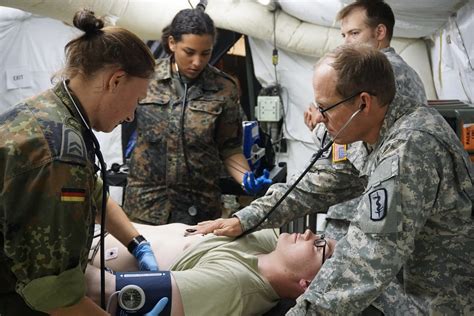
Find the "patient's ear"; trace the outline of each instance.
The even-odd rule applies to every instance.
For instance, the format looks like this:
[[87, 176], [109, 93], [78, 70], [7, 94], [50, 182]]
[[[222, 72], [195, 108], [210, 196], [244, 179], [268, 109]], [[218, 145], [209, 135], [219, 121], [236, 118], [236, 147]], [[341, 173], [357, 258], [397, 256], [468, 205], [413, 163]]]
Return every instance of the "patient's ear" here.
[[306, 291], [306, 290], [309, 286], [311, 282], [310, 280], [300, 279], [299, 284], [303, 292]]

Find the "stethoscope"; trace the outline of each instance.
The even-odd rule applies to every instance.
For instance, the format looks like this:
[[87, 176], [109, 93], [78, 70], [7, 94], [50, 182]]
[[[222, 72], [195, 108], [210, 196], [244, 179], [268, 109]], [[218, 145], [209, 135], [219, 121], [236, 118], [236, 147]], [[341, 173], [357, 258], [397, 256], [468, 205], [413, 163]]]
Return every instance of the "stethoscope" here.
[[[108, 191], [108, 187], [106, 179], [106, 165], [102, 154], [100, 150], [100, 145], [96, 137], [91, 128], [87, 122], [80, 109], [77, 105], [72, 96], [68, 88], [65, 80], [62, 81], [65, 90], [68, 96], [79, 115], [81, 119], [82, 123], [86, 128], [93, 143], [93, 147], [95, 155], [99, 161], [102, 180], [103, 180], [101, 213], [100, 244], [104, 245], [105, 228], [106, 210], [107, 195]], [[101, 286], [101, 306], [104, 311], [106, 307], [105, 298], [105, 247], [100, 247], [100, 264]]]
[[[342, 127], [339, 130], [333, 138], [324, 146], [316, 153], [314, 154], [312, 159], [310, 163], [295, 181], [275, 204], [265, 216], [256, 224], [249, 229], [245, 231], [240, 235], [236, 237], [236, 239], [242, 237], [255, 231], [276, 209], [283, 201], [293, 190], [302, 179], [310, 170], [313, 166], [329, 148], [333, 145], [334, 141], [344, 129], [348, 126], [355, 116], [361, 112], [364, 109], [365, 105], [360, 107], [357, 111], [355, 111]], [[325, 143], [328, 133], [326, 129], [321, 144]]]

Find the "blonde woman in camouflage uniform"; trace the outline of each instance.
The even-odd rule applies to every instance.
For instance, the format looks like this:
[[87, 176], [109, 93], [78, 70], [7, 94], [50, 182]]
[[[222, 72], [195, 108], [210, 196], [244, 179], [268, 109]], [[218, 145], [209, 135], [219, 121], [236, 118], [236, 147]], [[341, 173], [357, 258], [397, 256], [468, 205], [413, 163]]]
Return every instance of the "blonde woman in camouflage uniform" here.
[[[311, 212], [325, 212], [331, 206], [358, 196], [360, 201], [354, 208], [347, 232], [337, 243], [333, 256], [324, 265], [305, 293], [299, 297], [295, 306], [287, 315], [357, 315], [372, 303], [386, 315], [472, 315], [474, 311], [474, 250], [473, 243], [474, 229], [472, 213], [474, 195], [472, 163], [453, 130], [438, 112], [408, 97], [395, 93], [396, 86], [391, 65], [384, 54], [366, 45], [347, 45], [339, 48], [323, 57], [316, 67], [313, 79], [315, 102], [319, 107], [324, 125], [336, 142], [344, 144], [363, 141], [358, 155], [365, 158], [355, 162], [345, 159], [334, 162], [330, 156], [314, 166], [312, 174], [305, 177], [259, 228], [276, 227]], [[196, 226], [196, 234], [213, 232], [217, 235], [236, 236], [254, 227], [287, 190], [288, 185], [272, 185], [264, 197], [258, 199], [229, 219], [221, 219]]]
[[[62, 74], [63, 80], [51, 89], [19, 104], [0, 116], [0, 315], [43, 315], [47, 313], [58, 315], [106, 315], [105, 311], [85, 296], [85, 282], [84, 273], [93, 236], [96, 219], [100, 219], [102, 200], [102, 181], [96, 174], [94, 154], [94, 138], [91, 128], [97, 131], [110, 132], [121, 122], [132, 120], [138, 100], [146, 97], [148, 82], [154, 71], [154, 60], [149, 50], [137, 36], [124, 29], [116, 27], [107, 27], [89, 11], [83, 10], [75, 14], [74, 25], [86, 33], [66, 44], [66, 66]], [[137, 246], [133, 241], [140, 235], [117, 204], [109, 198], [106, 202], [106, 229], [125, 245], [133, 244], [133, 253], [142, 270], [158, 270], [157, 264], [149, 243], [143, 242]]]
[[256, 193], [264, 182], [270, 182], [265, 175], [255, 180], [242, 153], [242, 123], [237, 86], [229, 76], [208, 64], [210, 59], [216, 34], [213, 20], [199, 7], [195, 9], [186, 9], [178, 12], [170, 25], [163, 30], [162, 44], [171, 57], [157, 60], [155, 77], [150, 85], [147, 98], [141, 102], [137, 110], [137, 143], [131, 158], [124, 208], [131, 219], [136, 222], [155, 225], [176, 222], [195, 224], [200, 221], [221, 217], [221, 196], [219, 181], [222, 163], [237, 183], [245, 183], [248, 193]]

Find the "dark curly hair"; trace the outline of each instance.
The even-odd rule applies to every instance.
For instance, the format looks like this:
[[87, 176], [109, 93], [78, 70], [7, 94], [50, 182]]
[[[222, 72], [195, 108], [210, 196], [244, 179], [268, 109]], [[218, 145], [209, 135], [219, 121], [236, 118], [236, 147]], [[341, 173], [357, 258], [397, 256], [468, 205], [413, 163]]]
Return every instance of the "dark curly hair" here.
[[161, 42], [165, 50], [168, 54], [172, 53], [168, 44], [168, 39], [171, 35], [177, 43], [181, 41], [182, 35], [190, 34], [201, 35], [211, 35], [215, 41], [216, 35], [216, 29], [213, 20], [204, 12], [202, 8], [198, 7], [194, 9], [184, 9], [178, 12], [173, 19], [170, 25], [167, 26], [163, 29]]

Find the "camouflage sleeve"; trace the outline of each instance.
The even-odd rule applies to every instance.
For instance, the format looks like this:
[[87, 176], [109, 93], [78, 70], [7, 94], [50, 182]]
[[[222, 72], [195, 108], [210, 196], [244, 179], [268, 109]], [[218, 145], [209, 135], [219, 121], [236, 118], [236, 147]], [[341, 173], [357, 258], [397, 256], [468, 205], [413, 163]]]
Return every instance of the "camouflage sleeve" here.
[[[87, 257], [90, 232], [94, 219], [91, 205], [94, 177], [85, 166], [53, 161], [33, 168], [5, 180], [2, 195], [2, 211], [4, 219], [4, 252], [11, 262], [10, 269], [17, 279], [16, 290], [32, 309], [46, 312], [55, 308], [76, 304], [85, 294], [85, 281], [83, 271]], [[20, 194], [24, 198], [17, 198]]]
[[240, 104], [237, 90], [235, 84], [230, 84], [225, 88], [230, 90], [229, 95], [225, 97], [225, 101], [222, 112], [219, 117], [216, 133], [217, 143], [221, 159], [223, 160], [237, 153], [242, 153], [242, 120], [240, 108]]
[[[97, 215], [98, 216], [99, 216], [102, 210], [102, 201], [103, 191], [102, 193], [103, 187], [103, 181], [101, 177], [97, 175], [94, 176], [95, 180], [94, 190], [92, 194], [93, 201], [92, 202], [97, 210], [98, 210]], [[110, 195], [109, 192], [107, 192], [107, 197], [108, 199]]]
[[[317, 163], [302, 179], [302, 180], [260, 227], [261, 228], [278, 227], [292, 220], [310, 213], [322, 212], [326, 212], [329, 206], [345, 201], [360, 195], [364, 188], [364, 181], [358, 175], [358, 171], [347, 161], [335, 163], [331, 163], [328, 159], [322, 159], [321, 163]], [[297, 174], [290, 181], [285, 184], [276, 184], [272, 185], [264, 196], [254, 201], [247, 207], [236, 213], [235, 216], [239, 218], [244, 231], [253, 228], [272, 208], [301, 174]]]
[[411, 98], [423, 104], [427, 104], [427, 99], [425, 89], [422, 81], [420, 77], [416, 71], [406, 63], [400, 55], [398, 55], [392, 47], [382, 49], [382, 50], [390, 62], [392, 66], [394, 73], [396, 85], [397, 93]]
[[[346, 315], [359, 313], [375, 300], [396, 276], [407, 259], [414, 252], [414, 240], [426, 221], [436, 198], [439, 182], [439, 171], [444, 162], [449, 164], [449, 157], [445, 150], [434, 138], [421, 136], [419, 132], [412, 132], [404, 140], [402, 136], [388, 143], [369, 179], [369, 183], [357, 208], [357, 217], [350, 227], [346, 236], [339, 241], [331, 259], [326, 262], [306, 292], [297, 301], [297, 305], [286, 315]], [[427, 159], [426, 152], [430, 152], [432, 156]]]

